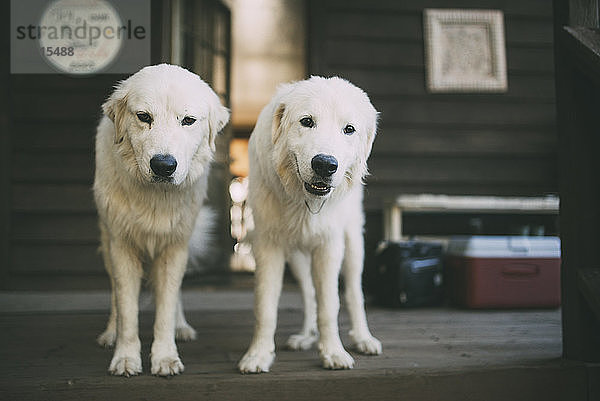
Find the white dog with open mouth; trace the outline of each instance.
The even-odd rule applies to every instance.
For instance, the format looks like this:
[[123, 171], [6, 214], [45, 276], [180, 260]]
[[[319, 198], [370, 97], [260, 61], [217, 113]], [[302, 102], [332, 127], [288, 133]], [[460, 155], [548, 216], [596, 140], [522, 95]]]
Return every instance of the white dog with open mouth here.
[[363, 179], [367, 173], [367, 162], [376, 132], [377, 112], [364, 92], [347, 81], [337, 77], [330, 78], [314, 77], [307, 80], [280, 86], [275, 96], [261, 113], [249, 144], [250, 164], [249, 201], [254, 213], [255, 225], [252, 241], [257, 264], [255, 290], [255, 332], [251, 345], [237, 366], [242, 373], [268, 372], [275, 355], [274, 335], [285, 260], [289, 263], [302, 288], [305, 313], [303, 331], [289, 339], [288, 346], [295, 349], [307, 349], [317, 340], [323, 367], [333, 369], [348, 369], [353, 367], [353, 358], [345, 351], [339, 336], [337, 317], [339, 309], [338, 278], [341, 268], [345, 282], [345, 297], [352, 324], [351, 337], [358, 351], [367, 354], [381, 354], [381, 343], [371, 335], [367, 325], [361, 282], [364, 255], [363, 240], [364, 213], [362, 209]]
[[109, 368], [111, 374], [129, 376], [141, 373], [140, 342], [138, 335], [138, 299], [145, 266], [149, 267], [147, 276], [153, 285], [156, 301], [154, 339], [151, 350], [151, 373], [163, 376], [181, 373], [184, 369], [174, 339], [193, 339], [196, 333], [184, 319], [179, 292], [188, 257], [188, 243], [194, 230], [201, 230], [211, 223], [206, 220], [210, 214], [203, 205], [206, 195], [209, 167], [215, 148], [215, 137], [228, 121], [229, 113], [209, 86], [196, 75], [180, 67], [162, 64], [144, 68], [119, 84], [103, 106], [104, 115], [98, 127], [96, 141], [96, 163], [94, 193], [99, 215], [102, 255], [112, 284], [111, 313], [106, 330], [97, 340], [102, 345], [116, 347]]

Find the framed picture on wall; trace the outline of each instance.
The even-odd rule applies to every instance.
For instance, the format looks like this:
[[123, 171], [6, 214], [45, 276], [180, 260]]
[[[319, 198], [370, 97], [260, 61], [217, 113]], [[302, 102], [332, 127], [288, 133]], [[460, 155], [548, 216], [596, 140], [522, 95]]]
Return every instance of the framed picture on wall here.
[[487, 92], [506, 92], [508, 87], [506, 72], [506, 54], [504, 32], [503, 11], [493, 10], [431, 9], [425, 9], [424, 14], [424, 26], [426, 81], [428, 91], [433, 93], [454, 92], [468, 92], [472, 93]]

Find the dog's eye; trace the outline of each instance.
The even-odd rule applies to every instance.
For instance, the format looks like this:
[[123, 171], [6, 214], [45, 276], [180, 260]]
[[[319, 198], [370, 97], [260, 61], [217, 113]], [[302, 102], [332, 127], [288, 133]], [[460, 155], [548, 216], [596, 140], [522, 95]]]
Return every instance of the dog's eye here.
[[313, 119], [310, 117], [304, 117], [299, 121], [301, 125], [305, 127], [310, 128], [314, 127], [315, 124]]
[[196, 120], [195, 118], [188, 116], [187, 116], [182, 119], [181, 124], [183, 126], [188, 126], [194, 124]]
[[355, 127], [353, 125], [349, 124], [345, 126], [343, 130], [344, 134], [348, 135], [352, 135], [355, 131]]
[[152, 124], [152, 118], [149, 113], [143, 112], [140, 112], [136, 113], [137, 117], [141, 122], [150, 124], [151, 122]]

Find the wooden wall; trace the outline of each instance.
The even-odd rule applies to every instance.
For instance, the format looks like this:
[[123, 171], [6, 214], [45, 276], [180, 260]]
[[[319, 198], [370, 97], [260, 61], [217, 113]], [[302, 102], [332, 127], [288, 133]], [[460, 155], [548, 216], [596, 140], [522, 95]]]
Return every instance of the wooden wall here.
[[[422, 193], [517, 195], [537, 195], [557, 192], [557, 146], [556, 142], [552, 15], [552, 2], [545, 0], [312, 0], [309, 5], [309, 74], [338, 75], [348, 79], [368, 92], [375, 106], [381, 113], [381, 124], [369, 164], [372, 175], [368, 180], [366, 208], [374, 212], [380, 209], [384, 198], [403, 193]], [[425, 88], [423, 29], [423, 12], [425, 8], [499, 9], [504, 12], [509, 91], [501, 94], [429, 94]]]
[[112, 75], [79, 78], [57, 75], [12, 75], [10, 81], [10, 150], [11, 164], [9, 173], [10, 179], [10, 255], [8, 260], [11, 285], [19, 286], [18, 282], [26, 282], [34, 276], [36, 280], [50, 279], [60, 276], [90, 276], [103, 274], [101, 259], [97, 253], [99, 232], [91, 187], [93, 182], [94, 166], [93, 154], [95, 129], [101, 115], [100, 106], [117, 80], [125, 77]]
[[[598, 1], [556, 0], [555, 4], [555, 41], [557, 74], [559, 150], [559, 178], [561, 202], [560, 213], [562, 256], [561, 278], [562, 286], [563, 356], [568, 359], [597, 363], [588, 366], [597, 366], [600, 361], [600, 267], [598, 263], [598, 245], [600, 238], [598, 227], [600, 223], [600, 188], [598, 177], [600, 162], [598, 155], [600, 140], [598, 133], [600, 102], [600, 20], [598, 12]], [[596, 379], [589, 389], [588, 400], [600, 400], [600, 380]], [[598, 377], [598, 372], [590, 372], [590, 377]]]
[[[0, 197], [0, 288], [19, 289], [107, 288], [108, 280], [98, 251], [99, 232], [92, 188], [94, 173], [94, 142], [96, 127], [101, 117], [101, 105], [111, 92], [114, 84], [131, 74], [104, 74], [82, 77], [76, 77], [57, 74], [35, 75], [9, 74], [9, 58], [0, 61], [0, 98], [7, 107], [0, 107], [0, 183], [2, 190]], [[186, 67], [198, 73], [215, 88], [225, 105], [229, 103], [229, 10], [217, 0], [190, 0], [185, 3], [186, 13], [197, 8], [215, 14], [217, 8], [220, 25], [199, 20], [199, 24], [214, 30], [223, 30], [221, 37], [193, 36], [202, 45], [193, 47], [189, 60], [201, 59], [202, 65], [184, 61]], [[226, 158], [229, 135], [223, 134], [219, 138], [217, 159], [213, 166], [209, 202], [218, 215], [220, 222], [212, 252], [207, 258], [208, 271], [223, 270], [231, 248], [228, 226], [227, 182], [229, 177]], [[170, 60], [170, 1], [151, 0], [151, 64]], [[9, 2], [4, 2], [0, 8], [5, 27], [10, 27]], [[215, 59], [221, 57], [219, 71], [204, 59]], [[9, 55], [8, 40], [0, 42], [5, 53]], [[197, 48], [214, 46], [210, 52], [200, 52]]]
[[[556, 192], [556, 141], [554, 103], [551, 1], [544, 0], [469, 0], [455, 1], [433, 0], [307, 0], [309, 4], [309, 74], [342, 75], [365, 89], [382, 115], [380, 129], [371, 160], [366, 203], [375, 230], [379, 232], [381, 202], [385, 197], [418, 192], [529, 195]], [[100, 113], [99, 107], [115, 81], [124, 77], [115, 75], [75, 78], [57, 75], [41, 76], [8, 75], [8, 61], [5, 57], [1, 69], [2, 107], [0, 111], [1, 145], [0, 264], [1, 288], [31, 288], [30, 280], [57, 282], [62, 277], [76, 277], [81, 287], [85, 277], [104, 277], [100, 259], [96, 253], [98, 232], [91, 190], [93, 175], [93, 135]], [[425, 90], [422, 17], [423, 8], [491, 8], [504, 10], [507, 50], [509, 91], [505, 94], [485, 95], [430, 95]], [[156, 62], [165, 38], [158, 36], [164, 3], [153, 0], [153, 57]], [[8, 1], [1, 7], [7, 39], [10, 32]], [[8, 40], [2, 40], [2, 48], [8, 54]]]
[[[0, 257], [1, 289], [77, 289], [109, 285], [98, 251], [99, 233], [92, 189], [94, 170], [94, 140], [96, 127], [102, 114], [100, 106], [111, 92], [114, 84], [130, 74], [103, 74], [81, 77], [58, 74], [9, 74], [9, 57], [2, 59], [0, 80], [2, 92], [0, 96], [6, 105], [0, 109], [2, 146], [0, 152], [2, 158], [0, 220], [3, 229], [0, 236], [1, 250]], [[162, 41], [162, 1], [154, 0], [152, 4], [152, 62], [161, 61]], [[3, 2], [1, 17], [5, 27], [10, 27], [9, 2]], [[2, 51], [10, 55], [8, 42], [2, 42]]]

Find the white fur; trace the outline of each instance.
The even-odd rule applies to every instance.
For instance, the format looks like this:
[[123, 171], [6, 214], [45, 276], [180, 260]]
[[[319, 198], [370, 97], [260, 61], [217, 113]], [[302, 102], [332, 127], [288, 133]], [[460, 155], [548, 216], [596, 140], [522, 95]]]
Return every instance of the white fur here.
[[[145, 266], [149, 266], [148, 277], [153, 285], [156, 301], [154, 336], [151, 352], [151, 373], [163, 376], [181, 373], [184, 368], [177, 351], [175, 337], [186, 340], [195, 338], [195, 330], [185, 322], [179, 294], [180, 286], [188, 258], [188, 243], [194, 229], [201, 231], [210, 224], [203, 203], [206, 196], [208, 171], [214, 150], [215, 136], [228, 121], [229, 113], [221, 104], [215, 93], [196, 75], [180, 67], [163, 64], [144, 68], [118, 85], [113, 93], [103, 105], [104, 115], [98, 127], [96, 139], [96, 164], [94, 193], [99, 216], [102, 255], [112, 284], [111, 313], [106, 330], [97, 340], [103, 346], [116, 346], [109, 370], [112, 374], [128, 376], [141, 373], [140, 342], [138, 335], [138, 299]], [[157, 182], [150, 167], [150, 159], [156, 154], [169, 154], [176, 158], [177, 166], [170, 182]], [[151, 124], [140, 121], [137, 116], [138, 111], [149, 113], [153, 120]], [[196, 121], [190, 125], [182, 125], [181, 120], [187, 116], [195, 117]]]
[[[376, 133], [377, 113], [364, 92], [344, 79], [313, 77], [308, 80], [280, 86], [275, 96], [261, 113], [250, 140], [249, 150], [250, 160], [249, 202], [253, 210], [256, 227], [252, 237], [257, 266], [255, 281], [255, 332], [251, 345], [237, 366], [242, 373], [268, 372], [275, 355], [274, 335], [285, 260], [289, 263], [301, 286], [305, 308], [303, 331], [288, 339], [288, 347], [304, 350], [317, 341], [324, 368], [343, 369], [353, 368], [353, 358], [344, 350], [338, 332], [337, 317], [339, 309], [338, 274], [343, 271], [346, 288], [346, 301], [352, 321], [351, 336], [358, 351], [368, 354], [380, 354], [382, 344], [371, 335], [367, 326], [361, 283], [363, 263], [363, 235], [364, 216], [362, 210], [363, 188], [362, 181], [367, 172], [366, 162]], [[312, 195], [303, 183], [316, 181], [310, 160], [317, 154], [332, 155], [338, 160], [338, 169], [331, 178], [331, 191], [326, 195]], [[304, 127], [299, 121], [308, 115], [316, 122], [313, 128]], [[351, 136], [342, 132], [348, 123], [357, 129]]]

